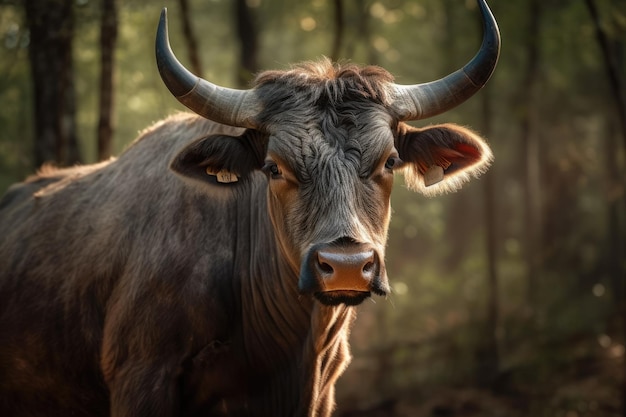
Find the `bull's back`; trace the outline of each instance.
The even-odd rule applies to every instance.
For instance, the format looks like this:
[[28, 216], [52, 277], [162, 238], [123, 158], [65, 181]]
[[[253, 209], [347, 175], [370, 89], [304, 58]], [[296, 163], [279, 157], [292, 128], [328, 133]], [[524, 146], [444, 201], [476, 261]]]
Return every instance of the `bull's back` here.
[[[11, 188], [0, 202], [0, 351], [0, 415], [43, 415], [67, 414], [74, 415], [108, 415], [108, 401], [104, 378], [99, 367], [108, 305], [113, 293], [118, 294], [131, 285], [142, 289], [141, 280], [158, 278], [159, 271], [183, 271], [188, 258], [202, 253], [177, 253], [186, 250], [184, 241], [198, 242], [191, 234], [199, 233], [204, 225], [187, 223], [202, 222], [206, 217], [218, 219], [223, 207], [213, 207], [205, 201], [198, 208], [199, 194], [168, 170], [169, 162], [177, 151], [193, 140], [214, 131], [216, 127], [193, 116], [177, 116], [145, 132], [118, 160], [64, 170], [50, 170]], [[223, 230], [202, 230], [210, 236], [226, 234]], [[147, 278], [128, 271], [145, 271]], [[157, 264], [170, 261], [167, 269]]]

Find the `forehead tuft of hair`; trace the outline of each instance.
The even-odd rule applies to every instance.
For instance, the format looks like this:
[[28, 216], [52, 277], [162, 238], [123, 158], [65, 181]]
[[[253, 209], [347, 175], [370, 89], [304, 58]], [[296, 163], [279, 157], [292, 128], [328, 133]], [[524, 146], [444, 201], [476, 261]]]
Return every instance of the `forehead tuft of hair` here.
[[296, 95], [303, 101], [307, 95], [309, 100], [326, 105], [336, 105], [346, 101], [359, 100], [369, 100], [382, 105], [388, 105], [389, 96], [388, 89], [394, 78], [389, 72], [379, 66], [361, 66], [351, 63], [344, 64], [334, 63], [328, 58], [324, 57], [317, 61], [309, 61], [293, 65], [289, 70], [272, 70], [263, 72], [258, 75], [255, 81], [257, 88], [264, 90], [265, 88], [270, 89], [274, 92], [274, 98], [280, 91], [287, 95]]

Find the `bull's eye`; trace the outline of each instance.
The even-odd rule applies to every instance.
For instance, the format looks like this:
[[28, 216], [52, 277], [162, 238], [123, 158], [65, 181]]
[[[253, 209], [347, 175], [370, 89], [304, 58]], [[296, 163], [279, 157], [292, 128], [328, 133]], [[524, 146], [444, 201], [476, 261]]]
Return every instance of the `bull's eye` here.
[[398, 168], [401, 164], [402, 162], [399, 157], [395, 156], [391, 156], [393, 157], [388, 158], [386, 162], [385, 163], [385, 168], [389, 170], [393, 170], [394, 168]]
[[282, 173], [278, 165], [272, 162], [267, 162], [263, 168], [262, 169], [266, 174], [272, 178], [276, 178], [281, 177]]

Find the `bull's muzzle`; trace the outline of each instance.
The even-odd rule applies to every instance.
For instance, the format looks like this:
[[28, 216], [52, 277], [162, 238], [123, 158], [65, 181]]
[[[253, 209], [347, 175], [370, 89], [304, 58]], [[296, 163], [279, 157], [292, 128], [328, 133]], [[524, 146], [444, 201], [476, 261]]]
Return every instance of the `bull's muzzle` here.
[[388, 287], [385, 271], [380, 255], [372, 245], [354, 242], [349, 239], [340, 239], [335, 242], [315, 245], [309, 251], [302, 265], [299, 286], [301, 292], [312, 294], [323, 304], [332, 305], [342, 304], [357, 305], [370, 296], [372, 292], [381, 295], [386, 295]]

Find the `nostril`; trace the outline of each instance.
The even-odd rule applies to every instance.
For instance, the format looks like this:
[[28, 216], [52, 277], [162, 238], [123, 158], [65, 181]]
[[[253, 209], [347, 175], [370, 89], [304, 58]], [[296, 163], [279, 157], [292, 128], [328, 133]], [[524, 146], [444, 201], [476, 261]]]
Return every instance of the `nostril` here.
[[378, 272], [379, 268], [379, 264], [378, 257], [373, 249], [363, 247], [363, 245], [350, 245], [348, 246], [339, 247], [331, 246], [322, 248], [315, 253], [316, 259], [314, 267], [318, 273], [325, 279], [337, 279], [343, 282], [347, 282], [353, 280], [371, 281]]
[[319, 262], [319, 265], [320, 271], [326, 274], [332, 274], [334, 271], [333, 267], [329, 264], [325, 262]]
[[363, 267], [362, 269], [363, 273], [368, 274], [374, 272], [376, 267], [374, 262], [367, 262]]
[[341, 245], [334, 243], [317, 244], [310, 249], [302, 266], [299, 284], [299, 289], [302, 293], [317, 294], [326, 294], [330, 298], [341, 296], [352, 297], [357, 293], [361, 293], [360, 297], [366, 297], [373, 293], [384, 296], [388, 291], [383, 259], [374, 246], [366, 243], [358, 243], [351, 240], [343, 239]]

